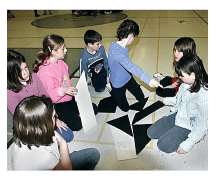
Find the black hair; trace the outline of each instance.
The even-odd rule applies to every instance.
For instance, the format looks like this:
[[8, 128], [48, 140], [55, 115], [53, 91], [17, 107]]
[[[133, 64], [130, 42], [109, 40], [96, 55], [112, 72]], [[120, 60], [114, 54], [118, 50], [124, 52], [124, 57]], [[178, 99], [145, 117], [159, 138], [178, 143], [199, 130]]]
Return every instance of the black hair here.
[[127, 19], [128, 20], [124, 20], [120, 25], [117, 30], [117, 36], [115, 36], [119, 39], [117, 40], [121, 40], [128, 37], [129, 34], [133, 34], [135, 38], [136, 37], [139, 35], [139, 27], [137, 23], [135, 21]]
[[208, 90], [208, 75], [203, 65], [203, 63], [201, 59], [196, 55], [190, 55], [190, 54], [182, 57], [176, 64], [175, 70], [178, 75], [181, 76], [182, 76], [182, 71], [189, 75], [192, 73], [196, 74], [195, 75], [195, 79], [194, 84], [190, 87], [190, 91], [191, 93], [196, 92], [198, 92], [202, 86], [205, 90]]
[[86, 45], [89, 43], [93, 44], [92, 45], [96, 42], [98, 42], [102, 40], [102, 38], [101, 34], [94, 30], [87, 30], [84, 35], [84, 41]]

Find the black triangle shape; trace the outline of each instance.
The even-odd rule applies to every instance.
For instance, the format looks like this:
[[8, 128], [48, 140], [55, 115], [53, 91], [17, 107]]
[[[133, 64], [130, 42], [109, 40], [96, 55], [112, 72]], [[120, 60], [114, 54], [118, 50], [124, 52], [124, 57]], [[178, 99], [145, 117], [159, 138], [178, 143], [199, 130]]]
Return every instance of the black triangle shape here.
[[107, 123], [117, 128], [130, 135], [130, 136], [134, 136], [133, 135], [131, 128], [130, 123], [128, 116], [129, 115], [124, 115], [126, 116], [123, 116], [119, 118], [109, 121]]
[[134, 141], [135, 139], [136, 153], [137, 155], [141, 152], [150, 141], [151, 140], [148, 136], [147, 133], [147, 129], [153, 124], [140, 124], [138, 125], [133, 125]]
[[105, 98], [101, 100], [100, 101], [98, 105], [98, 112], [113, 113], [115, 113], [117, 105], [116, 104], [112, 97], [111, 96], [106, 98]]
[[134, 124], [143, 118], [152, 113], [160, 108], [164, 106], [164, 103], [160, 101], [158, 101], [154, 103], [141, 111], [135, 114], [134, 119], [133, 118], [132, 124]]
[[140, 101], [131, 105], [130, 106], [131, 111], [132, 110], [141, 111], [144, 107], [149, 97], [146, 98], [142, 101]]

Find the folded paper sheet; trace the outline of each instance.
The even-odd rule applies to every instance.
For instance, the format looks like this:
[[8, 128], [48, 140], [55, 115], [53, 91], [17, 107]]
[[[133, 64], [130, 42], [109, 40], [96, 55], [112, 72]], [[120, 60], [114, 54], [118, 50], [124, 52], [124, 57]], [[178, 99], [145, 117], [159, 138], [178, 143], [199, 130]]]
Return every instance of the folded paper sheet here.
[[85, 74], [84, 70], [77, 84], [76, 88], [78, 89], [78, 93], [75, 97], [80, 114], [81, 119], [84, 132], [84, 133], [91, 129], [92, 128], [96, 125], [97, 125], [97, 123], [96, 119], [92, 105], [92, 103], [90, 95], [86, 81]]
[[111, 126], [112, 133], [114, 136], [115, 146], [118, 160], [123, 160], [137, 158], [135, 147], [135, 144], [133, 136], [131, 136], [119, 129], [115, 127]]

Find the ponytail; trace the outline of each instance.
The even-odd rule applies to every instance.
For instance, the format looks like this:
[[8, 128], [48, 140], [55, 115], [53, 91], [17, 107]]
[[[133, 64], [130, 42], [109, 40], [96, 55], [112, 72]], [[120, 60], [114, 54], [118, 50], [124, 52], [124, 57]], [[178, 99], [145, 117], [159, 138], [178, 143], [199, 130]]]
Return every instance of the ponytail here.
[[33, 65], [33, 70], [34, 72], [38, 72], [40, 64], [41, 65], [43, 65], [43, 64], [45, 60], [45, 59], [50, 57], [52, 53], [52, 50], [56, 50], [56, 51], [64, 44], [64, 40], [63, 37], [60, 36], [55, 34], [50, 34], [52, 35], [48, 35], [44, 38], [43, 43], [43, 51], [38, 52], [37, 56]]
[[43, 51], [41, 51], [37, 53], [37, 56], [33, 65], [33, 71], [37, 73], [39, 69], [39, 66], [43, 64], [44, 61], [46, 56], [45, 55]]

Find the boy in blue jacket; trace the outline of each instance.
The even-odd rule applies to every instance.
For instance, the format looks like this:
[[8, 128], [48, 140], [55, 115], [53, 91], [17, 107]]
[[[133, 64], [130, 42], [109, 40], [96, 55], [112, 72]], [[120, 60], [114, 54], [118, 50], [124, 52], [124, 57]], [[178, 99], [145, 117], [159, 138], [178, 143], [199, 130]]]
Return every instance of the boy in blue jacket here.
[[126, 94], [126, 90], [127, 88], [135, 97], [138, 101], [144, 100], [144, 95], [141, 89], [139, 84], [135, 81], [132, 75], [133, 74], [140, 78], [140, 80], [147, 84], [151, 87], [158, 87], [158, 86], [162, 87], [158, 82], [151, 77], [139, 67], [130, 61], [129, 57], [128, 48], [127, 46], [130, 45], [139, 34], [139, 27], [137, 23], [131, 20], [127, 19], [128, 20], [124, 20], [117, 30], [117, 36], [118, 40], [116, 42], [112, 42], [109, 51], [108, 56], [109, 60], [108, 60], [110, 71], [110, 81], [112, 89], [112, 97], [115, 101], [117, 105], [122, 111], [127, 112], [129, 109], [129, 105], [127, 101]]
[[101, 44], [102, 36], [97, 32], [93, 30], [87, 30], [85, 34], [84, 35], [84, 39], [86, 46], [82, 51], [80, 57], [80, 76], [84, 70], [85, 71], [86, 81], [88, 75], [91, 79], [92, 85], [94, 88], [96, 92], [102, 92], [104, 91], [106, 86], [109, 82], [109, 78], [108, 61], [105, 49]]

